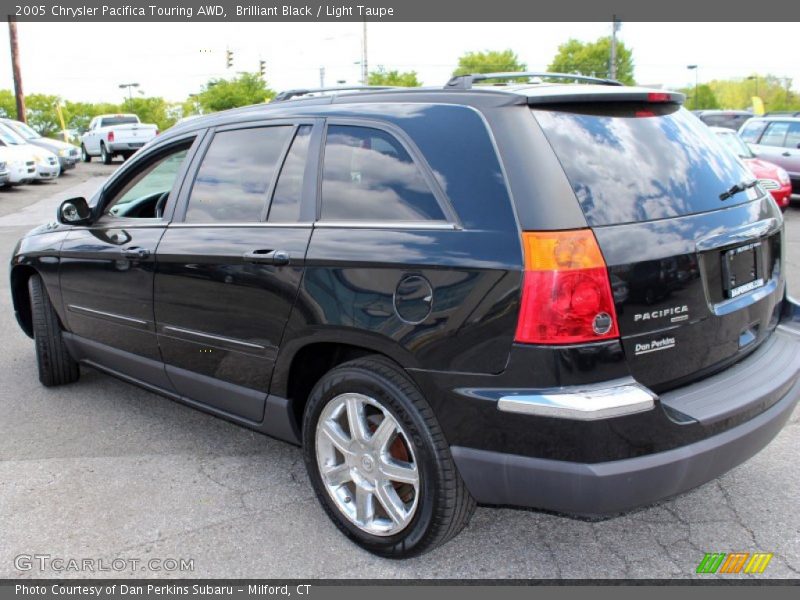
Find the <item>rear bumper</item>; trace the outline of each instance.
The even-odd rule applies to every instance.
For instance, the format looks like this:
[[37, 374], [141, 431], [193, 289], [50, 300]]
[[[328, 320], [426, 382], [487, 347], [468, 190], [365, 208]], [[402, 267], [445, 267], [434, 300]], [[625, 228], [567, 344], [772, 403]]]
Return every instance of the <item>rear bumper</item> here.
[[693, 444], [668, 451], [629, 459], [591, 464], [526, 457], [461, 447], [452, 447], [453, 457], [468, 488], [478, 502], [489, 504], [523, 506], [579, 515], [593, 516], [614, 514], [656, 502], [694, 488], [715, 478], [752, 457], [774, 438], [789, 418], [800, 394], [799, 382], [777, 404], [744, 424]]
[[[787, 422], [800, 396], [800, 307], [789, 300], [782, 323], [761, 347], [739, 363], [713, 376], [662, 395], [649, 414], [668, 418], [672, 422], [671, 431], [704, 432], [702, 438], [660, 451], [645, 453], [620, 459], [584, 462], [518, 454], [453, 444], [451, 448], [455, 462], [468, 488], [477, 501], [486, 504], [523, 506], [579, 515], [609, 515], [652, 503], [686, 491], [713, 479], [750, 458], [767, 445]], [[591, 443], [602, 444], [610, 436], [628, 438], [634, 435], [620, 427], [623, 419], [606, 419], [605, 437], [595, 436]], [[565, 413], [557, 420], [576, 429], [583, 424]], [[597, 396], [591, 395], [603, 388], [595, 386], [586, 392], [586, 402], [591, 405]], [[535, 423], [531, 423], [530, 436], [536, 437]], [[621, 382], [609, 382], [612, 388]]]
[[108, 143], [107, 146], [108, 150], [113, 153], [126, 152], [134, 152], [138, 150], [144, 146], [145, 142], [143, 141], [141, 142], [118, 142]]

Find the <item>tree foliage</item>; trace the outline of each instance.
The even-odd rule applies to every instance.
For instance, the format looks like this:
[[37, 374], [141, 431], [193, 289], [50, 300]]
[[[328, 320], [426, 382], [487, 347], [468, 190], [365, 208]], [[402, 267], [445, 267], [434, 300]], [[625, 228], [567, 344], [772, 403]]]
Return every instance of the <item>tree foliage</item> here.
[[401, 72], [397, 70], [392, 70], [388, 71], [381, 65], [378, 69], [369, 73], [368, 81], [368, 85], [409, 87], [417, 87], [421, 85], [418, 79], [416, 71]]
[[466, 75], [474, 73], [487, 73], [508, 72], [525, 71], [527, 67], [525, 63], [520, 61], [517, 55], [510, 49], [499, 51], [490, 50], [474, 52], [467, 52], [458, 59], [458, 66], [453, 73], [453, 75]]
[[708, 83], [720, 106], [727, 109], [746, 109], [752, 107], [752, 97], [757, 95], [763, 100], [766, 111], [800, 110], [800, 96], [791, 89], [792, 79], [777, 76], [770, 74], [762, 75], [754, 74], [747, 77], [725, 80], [713, 80]]
[[199, 106], [203, 112], [213, 112], [255, 104], [268, 102], [275, 96], [275, 92], [269, 88], [266, 83], [258, 73], [242, 73], [231, 79], [213, 79], [208, 82], [196, 98]]
[[691, 110], [700, 109], [719, 109], [720, 105], [714, 92], [710, 86], [706, 84], [700, 84], [695, 92], [695, 86], [691, 86], [678, 90], [686, 95], [685, 107]]
[[[576, 39], [570, 39], [559, 47], [556, 55], [547, 69], [552, 72], [571, 73], [605, 78], [610, 76], [611, 37], [600, 37], [596, 42], [583, 42]], [[634, 65], [632, 51], [626, 47], [624, 43], [618, 40], [616, 55], [616, 79], [626, 84], [631, 85], [635, 83], [634, 74]]]

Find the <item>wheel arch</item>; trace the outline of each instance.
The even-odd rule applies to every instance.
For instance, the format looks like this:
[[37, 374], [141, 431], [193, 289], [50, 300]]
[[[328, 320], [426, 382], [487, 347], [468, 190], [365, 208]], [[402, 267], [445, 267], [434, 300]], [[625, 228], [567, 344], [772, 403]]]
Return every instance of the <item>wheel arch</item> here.
[[18, 323], [28, 337], [33, 338], [33, 325], [30, 298], [28, 287], [28, 281], [34, 275], [39, 275], [38, 271], [34, 268], [28, 265], [14, 265], [10, 274], [10, 284], [14, 311]]
[[404, 370], [417, 366], [416, 361], [412, 355], [398, 344], [382, 336], [338, 329], [322, 335], [317, 334], [301, 339], [295, 339], [284, 348], [279, 355], [273, 375], [271, 386], [271, 393], [289, 400], [293, 417], [299, 432], [301, 427], [303, 413], [309, 396], [313, 388], [323, 375], [340, 364], [369, 355], [377, 355], [386, 358]]

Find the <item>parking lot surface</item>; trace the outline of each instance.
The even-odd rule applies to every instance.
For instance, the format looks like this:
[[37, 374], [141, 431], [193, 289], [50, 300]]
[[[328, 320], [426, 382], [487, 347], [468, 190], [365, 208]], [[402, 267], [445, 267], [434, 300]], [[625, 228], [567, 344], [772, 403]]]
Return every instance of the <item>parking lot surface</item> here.
[[[90, 577], [94, 576], [300, 578], [696, 578], [695, 569], [706, 552], [771, 552], [775, 555], [762, 577], [800, 578], [800, 468], [797, 457], [800, 440], [800, 411], [796, 411], [787, 427], [762, 453], [715, 481], [662, 504], [604, 521], [590, 522], [527, 510], [479, 508], [467, 529], [453, 541], [425, 556], [400, 562], [376, 558], [347, 541], [327, 519], [313, 495], [305, 473], [300, 450], [175, 403], [85, 367], [79, 383], [49, 390], [38, 383], [32, 342], [18, 328], [12, 315], [5, 258], [0, 287], [0, 494], [0, 577]], [[8, 258], [17, 239], [34, 225], [53, 218], [60, 200], [92, 192], [114, 168], [93, 163], [79, 167], [55, 183], [0, 192], [0, 255]], [[14, 559], [20, 554], [101, 560], [108, 566], [113, 559], [193, 559], [193, 572], [142, 569], [98, 572], [19, 570]], [[800, 207], [787, 212], [789, 290], [800, 296]]]

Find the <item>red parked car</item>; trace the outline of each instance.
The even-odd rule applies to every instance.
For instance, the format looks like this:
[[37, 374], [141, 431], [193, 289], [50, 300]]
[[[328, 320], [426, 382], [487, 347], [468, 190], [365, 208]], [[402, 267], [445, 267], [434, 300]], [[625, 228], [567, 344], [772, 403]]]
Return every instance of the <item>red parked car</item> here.
[[765, 189], [769, 191], [782, 211], [789, 207], [792, 190], [791, 182], [788, 174], [782, 167], [758, 158], [754, 154], [743, 140], [739, 137], [737, 132], [729, 129], [718, 127], [710, 127], [723, 143], [727, 147], [741, 158], [745, 164]]

